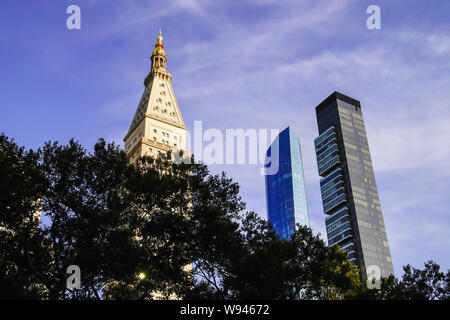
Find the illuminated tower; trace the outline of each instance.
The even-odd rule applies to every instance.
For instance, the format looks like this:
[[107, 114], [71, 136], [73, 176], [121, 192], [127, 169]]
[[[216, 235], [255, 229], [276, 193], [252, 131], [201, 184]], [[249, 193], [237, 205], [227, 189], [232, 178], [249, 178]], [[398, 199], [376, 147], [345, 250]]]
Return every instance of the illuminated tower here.
[[169, 151], [173, 148], [185, 150], [186, 146], [186, 128], [171, 84], [172, 78], [171, 74], [166, 71], [167, 55], [164, 49], [163, 37], [160, 30], [151, 57], [151, 68], [150, 72], [144, 81], [145, 89], [127, 134], [123, 140], [125, 144], [125, 150], [132, 164], [140, 157], [144, 155], [151, 155], [156, 156], [161, 153]]

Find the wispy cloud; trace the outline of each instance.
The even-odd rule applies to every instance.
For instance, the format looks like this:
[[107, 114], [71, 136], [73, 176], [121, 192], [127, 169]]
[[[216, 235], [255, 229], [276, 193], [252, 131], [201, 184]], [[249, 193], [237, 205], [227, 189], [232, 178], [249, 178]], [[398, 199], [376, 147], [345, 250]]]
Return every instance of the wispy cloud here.
[[[317, 171], [312, 140], [317, 136], [314, 107], [335, 89], [361, 100], [386, 223], [396, 270], [400, 272], [400, 265], [424, 258], [427, 253], [410, 250], [405, 254], [404, 246], [415, 241], [420, 233], [422, 250], [436, 243], [444, 244], [448, 230], [448, 219], [442, 220], [440, 201], [448, 201], [448, 197], [440, 196], [447, 188], [429, 188], [449, 175], [450, 150], [446, 141], [450, 133], [448, 122], [450, 118], [448, 89], [450, 65], [448, 59], [444, 59], [449, 49], [448, 36], [442, 33], [407, 30], [386, 32], [373, 40], [368, 30], [353, 34], [345, 47], [332, 39], [346, 28], [347, 9], [354, 2], [284, 2], [278, 5], [270, 1], [249, 2], [261, 8], [272, 8], [274, 14], [247, 23], [245, 18], [224, 14], [230, 8], [221, 3], [214, 5], [204, 2], [192, 2], [184, 8], [178, 3], [159, 13], [166, 18], [185, 10], [187, 16], [194, 15], [207, 29], [207, 37], [192, 32], [175, 46], [168, 48], [170, 70], [174, 76], [174, 86], [186, 123], [202, 119], [207, 127], [280, 128], [290, 125], [299, 133], [301, 140], [312, 225], [315, 231], [325, 235]], [[257, 166], [212, 166], [213, 171], [226, 170], [241, 184], [242, 193], [250, 209], [258, 211], [265, 217], [264, 179], [259, 175]], [[135, 108], [126, 100], [111, 103], [118, 108], [123, 104], [130, 116]], [[413, 174], [414, 170], [426, 171], [428, 176], [436, 176], [434, 180], [425, 180]], [[433, 203], [433, 209], [429, 209], [425, 218], [423, 202]], [[308, 45], [316, 42], [315, 35], [324, 43], [311, 49]], [[389, 177], [395, 171], [397, 181], [404, 179], [405, 183], [394, 183]], [[136, 26], [146, 21], [136, 19]], [[146, 11], [136, 5], [133, 10]]]
[[[382, 8], [383, 30], [368, 31], [365, 26], [365, 5], [362, 1], [296, 0], [288, 1], [258, 0], [236, 1], [180, 0], [166, 1], [97, 1], [82, 2], [83, 29], [78, 32], [65, 31], [63, 25], [37, 31], [30, 42], [10, 43], [11, 48], [29, 45], [30, 54], [5, 77], [5, 87], [13, 81], [21, 88], [14, 92], [2, 91], [2, 95], [11, 95], [9, 101], [21, 100], [22, 110], [34, 110], [36, 97], [45, 87], [45, 83], [28, 82], [30, 71], [37, 70], [43, 75], [55, 75], [64, 83], [51, 89], [61, 100], [49, 106], [39, 105], [47, 114], [39, 120], [38, 132], [54, 115], [56, 110], [65, 116], [52, 123], [71, 123], [75, 117], [64, 114], [58, 104], [82, 117], [86, 136], [104, 136], [119, 143], [129, 126], [143, 90], [142, 82], [151, 67], [149, 59], [158, 29], [162, 27], [169, 59], [167, 68], [173, 75], [173, 86], [186, 124], [189, 128], [195, 120], [204, 120], [204, 128], [284, 128], [290, 125], [300, 136], [313, 229], [325, 234], [313, 140], [318, 135], [314, 107], [336, 89], [361, 101], [377, 180], [395, 267], [424, 258], [427, 252], [435, 252], [443, 265], [450, 268], [450, 259], [447, 250], [450, 219], [444, 214], [450, 202], [448, 192], [450, 148], [446, 140], [450, 135], [449, 123], [450, 119], [450, 43], [448, 18], [440, 18], [449, 6], [443, 2], [423, 12], [417, 1], [411, 0], [406, 13], [404, 6], [394, 2], [384, 2]], [[257, 166], [215, 166], [213, 170], [225, 170], [241, 184], [242, 194], [250, 209], [265, 215], [264, 181]], [[420, 250], [404, 249], [408, 243], [416, 243], [420, 237]], [[13, 20], [9, 30], [12, 35], [17, 27]], [[74, 123], [73, 133], [82, 126]], [[22, 89], [22, 84], [26, 84], [27, 96]], [[27, 133], [21, 126], [16, 132]], [[61, 130], [60, 135], [68, 135], [67, 130]], [[44, 95], [41, 100], [50, 103]]]

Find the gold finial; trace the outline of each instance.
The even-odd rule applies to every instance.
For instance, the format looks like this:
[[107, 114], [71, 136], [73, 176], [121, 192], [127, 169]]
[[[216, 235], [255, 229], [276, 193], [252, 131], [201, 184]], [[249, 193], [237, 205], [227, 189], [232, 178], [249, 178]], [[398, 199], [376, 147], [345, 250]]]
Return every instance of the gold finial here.
[[163, 40], [163, 38], [161, 34], [161, 28], [160, 28], [157, 39], [157, 44], [160, 44], [164, 46], [162, 42]]
[[157, 40], [155, 44], [155, 49], [152, 54], [153, 55], [161, 55], [166, 56], [166, 54], [163, 48], [164, 47], [163, 38], [161, 34], [161, 27], [160, 29], [157, 38]]

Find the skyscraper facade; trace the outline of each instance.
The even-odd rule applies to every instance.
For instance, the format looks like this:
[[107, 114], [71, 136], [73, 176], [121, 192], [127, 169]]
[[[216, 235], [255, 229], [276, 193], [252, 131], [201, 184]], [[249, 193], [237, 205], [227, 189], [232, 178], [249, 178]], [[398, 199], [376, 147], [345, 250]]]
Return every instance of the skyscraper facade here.
[[324, 212], [326, 216], [326, 227], [329, 246], [337, 244], [347, 252], [352, 263], [360, 268], [363, 281], [367, 279], [367, 272], [373, 270], [373, 266], [378, 267], [383, 277], [394, 273], [392, 262], [371, 159], [360, 102], [335, 91], [326, 99], [316, 107], [316, 113], [319, 132], [319, 136], [315, 140], [315, 148], [319, 174], [322, 178], [320, 182]]
[[278, 172], [272, 175], [268, 174], [265, 177], [268, 220], [271, 221], [278, 235], [285, 239], [289, 239], [294, 232], [297, 223], [310, 227], [306, 195], [302, 160], [300, 143], [297, 135], [291, 128], [287, 127], [277, 137], [267, 151], [267, 159], [271, 159], [272, 163], [276, 162], [279, 167]]

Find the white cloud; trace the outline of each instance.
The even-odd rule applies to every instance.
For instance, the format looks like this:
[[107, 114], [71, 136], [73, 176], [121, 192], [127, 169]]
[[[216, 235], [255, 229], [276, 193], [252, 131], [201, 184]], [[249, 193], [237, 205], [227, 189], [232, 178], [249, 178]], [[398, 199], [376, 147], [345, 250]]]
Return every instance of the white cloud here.
[[398, 33], [398, 39], [406, 43], [416, 43], [420, 41], [421, 45], [418, 50], [424, 51], [428, 51], [428, 53], [438, 55], [442, 55], [450, 52], [450, 37], [448, 34], [439, 32], [427, 33], [416, 31], [404, 31]]
[[448, 124], [448, 119], [438, 117], [434, 119], [428, 119], [421, 121], [398, 122], [396, 126], [380, 128], [373, 134], [369, 136], [371, 148], [374, 151], [372, 157], [377, 171], [393, 171], [405, 169], [421, 169], [426, 168], [429, 170], [438, 171], [444, 176], [448, 176], [450, 172], [449, 160], [450, 156], [450, 148], [448, 142], [448, 137], [450, 137], [450, 127]]

